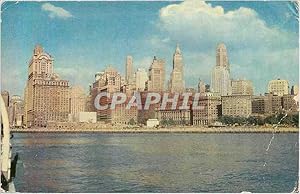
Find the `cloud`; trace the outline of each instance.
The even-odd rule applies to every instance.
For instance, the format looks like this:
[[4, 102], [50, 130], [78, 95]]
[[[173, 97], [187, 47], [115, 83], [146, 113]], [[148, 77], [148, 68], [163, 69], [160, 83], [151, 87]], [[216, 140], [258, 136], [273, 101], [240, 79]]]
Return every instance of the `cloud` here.
[[[298, 82], [298, 33], [286, 31], [275, 26], [269, 26], [259, 15], [255, 10], [249, 8], [243, 7], [234, 10], [226, 11], [220, 6], [214, 6], [203, 1], [193, 0], [188, 0], [183, 2], [171, 4], [162, 8], [159, 13], [159, 19], [157, 26], [160, 31], [160, 36], [155, 35], [151, 38], [154, 47], [158, 45], [162, 45], [166, 48], [172, 49], [176, 43], [180, 44], [185, 63], [186, 78], [186, 82], [196, 86], [198, 81], [197, 76], [203, 78], [210, 83], [210, 74], [211, 70], [215, 64], [215, 50], [218, 43], [223, 42], [226, 44], [232, 71], [231, 74], [233, 78], [245, 77], [247, 79], [253, 80], [255, 87], [258, 88], [258, 92], [265, 92], [265, 86], [270, 79], [274, 79], [278, 76], [283, 78], [290, 79], [293, 83]], [[168, 41], [162, 41], [168, 36]]]
[[52, 18], [60, 18], [65, 19], [73, 17], [73, 15], [68, 11], [60, 7], [55, 6], [50, 3], [44, 3], [41, 8], [43, 10], [49, 12], [49, 17]]

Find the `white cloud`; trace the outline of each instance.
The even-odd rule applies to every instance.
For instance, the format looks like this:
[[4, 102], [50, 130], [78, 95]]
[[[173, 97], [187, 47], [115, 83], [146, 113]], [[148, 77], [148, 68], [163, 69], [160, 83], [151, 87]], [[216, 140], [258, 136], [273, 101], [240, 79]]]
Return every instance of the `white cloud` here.
[[166, 31], [170, 33], [171, 38], [175, 40], [179, 38], [189, 40], [190, 43], [209, 44], [222, 41], [229, 42], [237, 46], [254, 47], [261, 46], [267, 47], [281, 46], [279, 45], [290, 43], [287, 32], [281, 31], [275, 28], [271, 28], [267, 26], [264, 20], [260, 19], [257, 13], [253, 9], [241, 7], [238, 9], [226, 12], [224, 10], [221, 6], [214, 7], [210, 4], [203, 1], [193, 0], [189, 0], [178, 4], [173, 4], [165, 7], [160, 10], [160, 22], [159, 26]]
[[68, 11], [60, 7], [55, 6], [50, 3], [44, 3], [41, 8], [43, 10], [49, 12], [49, 17], [52, 18], [60, 18], [65, 19], [73, 17], [73, 15]]

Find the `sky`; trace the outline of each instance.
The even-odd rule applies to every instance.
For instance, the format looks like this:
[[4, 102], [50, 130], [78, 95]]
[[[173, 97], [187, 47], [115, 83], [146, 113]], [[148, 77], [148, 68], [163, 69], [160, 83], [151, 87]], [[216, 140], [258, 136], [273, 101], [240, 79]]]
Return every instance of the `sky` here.
[[71, 85], [80, 85], [87, 90], [89, 85], [93, 82], [95, 73], [104, 70], [107, 65], [112, 65], [124, 75], [126, 55], [132, 55], [135, 68], [149, 68], [154, 56], [166, 60], [166, 80], [169, 80], [172, 66], [172, 56], [178, 43], [180, 47], [184, 58], [186, 87], [196, 87], [200, 78], [210, 85], [211, 72], [216, 63], [215, 58], [217, 45], [222, 42], [226, 44], [233, 79], [243, 79], [252, 80], [256, 94], [267, 92], [267, 85], [269, 80], [281, 78], [289, 80], [290, 86], [299, 83], [299, 58], [298, 23], [297, 16], [292, 2], [259, 1], [243, 2], [233, 2], [188, 0], [183, 2], [160, 1], [150, 2], [119, 2], [10, 2], [3, 3], [1, 9], [1, 89], [9, 91], [11, 95], [22, 95], [26, 84], [28, 69], [28, 64], [36, 44], [41, 44], [46, 52], [54, 56], [54, 71], [59, 74], [61, 78], [69, 80]]

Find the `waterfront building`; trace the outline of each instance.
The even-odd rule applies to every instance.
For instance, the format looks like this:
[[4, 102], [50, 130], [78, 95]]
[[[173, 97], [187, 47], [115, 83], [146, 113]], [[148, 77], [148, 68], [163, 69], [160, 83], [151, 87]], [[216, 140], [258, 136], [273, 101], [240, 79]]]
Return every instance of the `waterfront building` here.
[[271, 80], [268, 85], [268, 93], [272, 93], [279, 96], [282, 96], [286, 94], [289, 94], [289, 84], [287, 80], [284, 80], [279, 79], [275, 80]]
[[222, 96], [229, 95], [231, 94], [231, 88], [230, 71], [230, 67], [226, 49], [225, 45], [222, 43], [218, 45], [216, 53], [216, 65], [213, 69], [211, 77], [211, 80], [212, 92]]
[[[113, 124], [129, 125], [133, 125], [137, 123], [138, 119], [138, 110], [136, 106], [133, 106], [128, 109], [126, 107], [132, 96], [128, 96], [125, 102], [126, 103], [116, 105], [114, 109], [111, 110], [110, 121]], [[108, 103], [109, 107], [111, 107], [111, 103]]]
[[287, 94], [285, 95], [283, 95], [282, 98], [282, 106], [283, 110], [287, 111], [289, 113], [294, 112], [292, 113], [297, 113], [298, 109], [298, 106], [295, 100], [294, 99], [295, 95]]
[[6, 108], [6, 110], [8, 110], [10, 98], [9, 96], [9, 92], [5, 90], [6, 91], [1, 91], [1, 95], [4, 101], [5, 106]]
[[[156, 113], [158, 120], [162, 123], [173, 125], [188, 125], [191, 123], [190, 114], [190, 107], [192, 103], [192, 98], [191, 96], [189, 97], [187, 102], [187, 106], [182, 108], [181, 107], [183, 104], [184, 100], [184, 96], [179, 93], [169, 93], [168, 95], [168, 99], [175, 99], [177, 95], [177, 100], [176, 107], [175, 105], [174, 107], [172, 102], [168, 102], [166, 103], [166, 107], [156, 109]], [[163, 99], [158, 106], [162, 107], [163, 101]]]
[[221, 97], [219, 96], [215, 96], [209, 93], [208, 93], [204, 96], [200, 96], [198, 103], [198, 104], [201, 108], [197, 110], [192, 110], [191, 115], [192, 125], [209, 125], [215, 122], [220, 115], [221, 117]]
[[[95, 74], [95, 80], [91, 87], [90, 91], [91, 95], [91, 101], [89, 111], [93, 112], [97, 112], [97, 121], [102, 121], [100, 120], [107, 121], [111, 121], [111, 110], [109, 109], [101, 110], [97, 110], [95, 106], [94, 105], [94, 101], [97, 95], [102, 92], [106, 92], [112, 94], [116, 92], [120, 92], [121, 90], [121, 84], [122, 78], [119, 72], [114, 68], [110, 65], [103, 72], [99, 72]], [[106, 105], [110, 103], [111, 99], [106, 97], [102, 97], [99, 101], [100, 105]]]
[[251, 99], [252, 110], [252, 114], [262, 115], [266, 113], [266, 108], [265, 106], [267, 105], [267, 101], [265, 100], [267, 100], [265, 96], [259, 95], [261, 96], [252, 96]]
[[253, 95], [254, 91], [252, 81], [248, 80], [232, 80], [231, 83], [232, 95]]
[[148, 75], [145, 69], [141, 68], [138, 68], [136, 74], [136, 82], [135, 80], [136, 86], [136, 90], [139, 91], [144, 91], [146, 88], [146, 83], [148, 79]]
[[69, 112], [72, 114], [79, 113], [77, 112], [82, 112], [86, 111], [86, 102], [87, 98], [85, 94], [84, 89], [80, 86], [74, 86], [70, 88], [70, 107]]
[[149, 69], [149, 79], [147, 82], [147, 90], [149, 91], [156, 92], [160, 92], [164, 91], [165, 79], [165, 66], [164, 68], [165, 63], [164, 60], [160, 59], [157, 59], [154, 55], [153, 61]]
[[34, 50], [33, 55], [29, 63], [28, 70], [28, 78], [24, 93], [25, 107], [25, 125], [28, 127], [34, 126], [37, 127], [46, 127], [48, 121], [67, 121], [68, 117], [69, 109], [69, 81], [60, 79], [58, 74], [54, 73], [53, 68], [53, 62], [54, 60], [52, 56], [45, 52], [41, 46], [37, 45]]
[[169, 84], [169, 89], [171, 93], [176, 92], [177, 92], [181, 93], [185, 91], [184, 71], [184, 67], [182, 54], [180, 49], [178, 44], [175, 51], [175, 52], [173, 56], [173, 67]]
[[232, 95], [230, 96], [222, 96], [221, 101], [222, 99], [222, 115], [240, 117], [248, 117], [250, 116], [252, 112], [251, 97], [250, 95]]

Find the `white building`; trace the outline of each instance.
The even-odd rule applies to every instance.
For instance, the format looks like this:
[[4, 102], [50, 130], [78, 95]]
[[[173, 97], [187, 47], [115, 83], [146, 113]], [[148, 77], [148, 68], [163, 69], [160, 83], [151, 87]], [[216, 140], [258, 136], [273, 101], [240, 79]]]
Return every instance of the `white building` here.
[[271, 80], [268, 85], [268, 92], [271, 93], [276, 94], [274, 95], [282, 96], [288, 94], [289, 94], [289, 84], [287, 80], [283, 80], [279, 79], [277, 80]]
[[145, 69], [141, 68], [138, 68], [136, 74], [136, 83], [135, 81], [136, 85], [136, 90], [139, 91], [144, 91], [146, 86], [146, 83], [148, 79], [148, 75]]
[[211, 82], [212, 92], [222, 96], [229, 95], [231, 95], [231, 87], [230, 72], [229, 59], [228, 61], [227, 51], [225, 45], [222, 43], [218, 45], [216, 52], [216, 65], [213, 69], [211, 77]]

